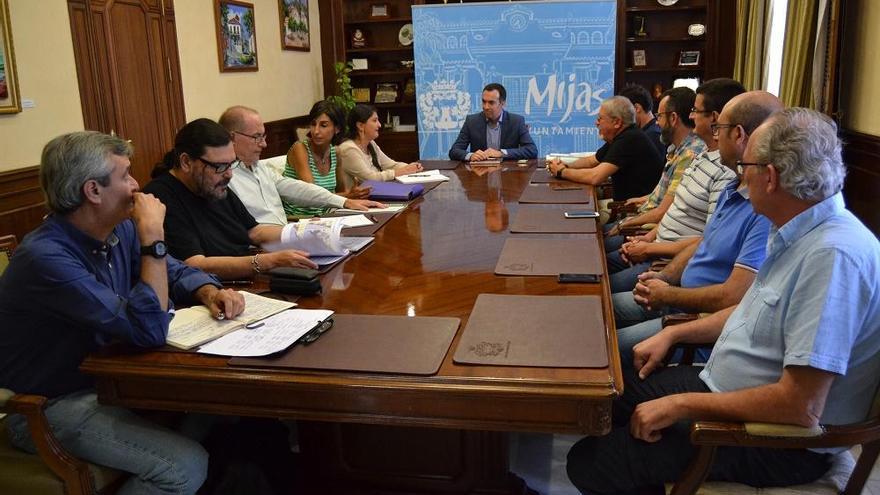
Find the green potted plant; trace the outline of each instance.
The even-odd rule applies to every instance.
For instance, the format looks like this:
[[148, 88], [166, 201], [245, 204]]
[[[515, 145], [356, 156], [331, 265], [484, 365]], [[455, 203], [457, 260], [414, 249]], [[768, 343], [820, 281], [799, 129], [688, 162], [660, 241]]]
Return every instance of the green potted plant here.
[[352, 69], [350, 62], [337, 62], [334, 66], [336, 77], [337, 94], [329, 97], [328, 100], [333, 103], [340, 105], [347, 112], [351, 110], [355, 105], [355, 101], [352, 94], [352, 89], [351, 80], [349, 75]]

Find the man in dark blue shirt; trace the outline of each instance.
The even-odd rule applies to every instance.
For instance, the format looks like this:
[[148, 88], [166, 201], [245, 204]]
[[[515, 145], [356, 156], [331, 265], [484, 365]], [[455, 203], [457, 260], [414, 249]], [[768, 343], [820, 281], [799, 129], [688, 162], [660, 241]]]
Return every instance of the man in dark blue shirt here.
[[[205, 304], [216, 317], [234, 317], [245, 308], [241, 294], [220, 288], [215, 278], [165, 255], [163, 222], [166, 208], [154, 196], [138, 192], [138, 184], [130, 174], [131, 145], [116, 137], [89, 131], [67, 134], [54, 139], [42, 151], [40, 179], [51, 214], [41, 226], [25, 237], [0, 281], [0, 319], [4, 322], [0, 335], [0, 386], [17, 392], [46, 395], [50, 400], [44, 412], [61, 444], [79, 458], [135, 474], [118, 493], [195, 493], [205, 479], [208, 455], [197, 442], [153, 424], [125, 409], [98, 404], [91, 379], [77, 369], [86, 356], [114, 339], [146, 348], [165, 345], [172, 302]], [[14, 445], [35, 452], [24, 418], [15, 414], [6, 420]]]

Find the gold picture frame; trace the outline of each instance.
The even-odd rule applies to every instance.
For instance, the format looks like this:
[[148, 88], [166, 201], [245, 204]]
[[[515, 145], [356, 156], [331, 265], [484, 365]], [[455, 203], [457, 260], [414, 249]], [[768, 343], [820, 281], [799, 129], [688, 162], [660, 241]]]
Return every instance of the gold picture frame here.
[[0, 0], [0, 114], [17, 113], [22, 111], [18, 82], [11, 28], [11, 22], [9, 12], [8, 0]]

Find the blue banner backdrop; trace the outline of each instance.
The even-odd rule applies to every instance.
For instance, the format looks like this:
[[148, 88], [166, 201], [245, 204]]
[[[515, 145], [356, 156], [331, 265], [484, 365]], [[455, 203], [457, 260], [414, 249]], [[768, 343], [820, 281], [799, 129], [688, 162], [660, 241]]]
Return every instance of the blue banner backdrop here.
[[613, 95], [616, 30], [616, 0], [562, 1], [413, 5], [414, 47], [420, 158], [445, 158], [468, 114], [481, 111], [481, 90], [489, 82], [500, 82], [507, 90], [507, 111], [524, 115], [541, 156], [551, 153], [594, 151], [600, 146], [595, 120], [601, 101]]

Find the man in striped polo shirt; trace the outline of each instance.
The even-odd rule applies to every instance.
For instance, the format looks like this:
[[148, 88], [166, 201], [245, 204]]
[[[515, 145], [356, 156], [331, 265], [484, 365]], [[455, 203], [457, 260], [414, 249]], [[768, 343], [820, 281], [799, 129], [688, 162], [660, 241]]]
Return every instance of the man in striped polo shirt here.
[[682, 174], [681, 187], [675, 189], [670, 206], [660, 220], [658, 227], [647, 235], [630, 239], [617, 250], [608, 254], [608, 261], [612, 292], [623, 292], [632, 290], [636, 283], [638, 275], [647, 269], [653, 259], [665, 257], [670, 258], [689, 245], [699, 240], [719, 193], [729, 181], [735, 179], [735, 174], [721, 164], [716, 143], [712, 135], [711, 125], [715, 123], [725, 104], [733, 97], [746, 91], [740, 83], [732, 79], [720, 78], [708, 81], [699, 87], [690, 115], [695, 124], [694, 131], [700, 141], [706, 143], [708, 148], [697, 156], [687, 169], [690, 173]]
[[727, 104], [712, 127], [722, 162], [734, 175], [734, 180], [728, 182], [721, 192], [714, 213], [706, 226], [703, 239], [682, 251], [660, 272], [647, 271], [641, 274], [633, 292], [621, 292], [613, 295], [613, 302], [617, 324], [619, 345], [623, 364], [631, 366], [633, 347], [661, 330], [661, 316], [672, 308], [676, 311], [707, 312], [716, 311], [738, 303], [754, 278], [764, 261], [769, 222], [766, 218], [755, 213], [748, 198], [748, 192], [735, 173], [736, 162], [742, 158], [752, 132], [773, 113], [783, 108], [776, 96], [762, 91], [753, 91], [735, 97]]

